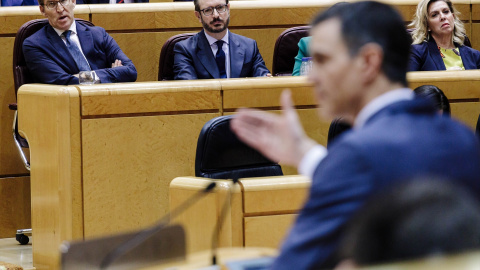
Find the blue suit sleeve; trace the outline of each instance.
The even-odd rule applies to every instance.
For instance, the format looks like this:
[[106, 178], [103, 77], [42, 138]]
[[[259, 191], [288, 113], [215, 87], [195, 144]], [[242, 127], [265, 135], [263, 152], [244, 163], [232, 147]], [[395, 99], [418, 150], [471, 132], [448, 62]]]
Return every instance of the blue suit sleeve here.
[[107, 56], [109, 63], [106, 64], [110, 65], [115, 62], [116, 59], [121, 60], [123, 66], [113, 68], [95, 69], [95, 71], [99, 77], [102, 83], [128, 82], [132, 82], [136, 81], [137, 77], [137, 72], [135, 67], [132, 61], [126, 56], [112, 37], [103, 29], [103, 44], [104, 52]]
[[173, 65], [174, 73], [174, 80], [194, 80], [198, 78], [192, 61], [192, 57], [188, 51], [185, 47], [182, 42], [178, 42], [180, 43], [175, 44], [174, 51], [174, 67]]
[[307, 57], [309, 56], [308, 49], [308, 45], [310, 41], [310, 37], [301, 38], [298, 44], [299, 50], [297, 55], [295, 58], [295, 62], [292, 74], [292, 76], [299, 76], [300, 74], [300, 69], [303, 57]]
[[63, 85], [78, 84], [79, 82], [78, 78], [68, 73], [53, 60], [49, 55], [45, 53], [44, 49], [27, 38], [24, 42], [22, 47], [24, 55], [29, 72], [37, 78], [43, 83], [50, 84]]
[[332, 258], [338, 246], [345, 226], [352, 216], [363, 204], [366, 198], [370, 194], [373, 185], [372, 172], [367, 160], [356, 147], [343, 143], [333, 148], [325, 159], [318, 166], [313, 179], [309, 197], [282, 247], [280, 255], [275, 261], [271, 269], [325, 269], [332, 268]]
[[258, 77], [265, 76], [270, 72], [267, 68], [263, 59], [259, 51], [256, 40], [254, 43], [254, 53], [252, 69], [253, 69], [252, 73], [252, 77]]

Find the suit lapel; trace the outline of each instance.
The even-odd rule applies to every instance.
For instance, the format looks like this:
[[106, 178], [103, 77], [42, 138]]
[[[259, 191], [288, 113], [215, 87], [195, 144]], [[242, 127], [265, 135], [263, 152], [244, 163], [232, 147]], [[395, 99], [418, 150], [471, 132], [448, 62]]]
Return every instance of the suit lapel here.
[[241, 45], [240, 41], [238, 40], [236, 35], [230, 32], [229, 31], [230, 55], [230, 77], [233, 78], [239, 78], [241, 73], [244, 62], [245, 54], [245, 50]]
[[92, 69], [93, 70], [97, 68], [93, 66], [92, 67], [93, 62], [88, 60], [89, 59], [93, 59], [95, 58], [94, 53], [94, 47], [93, 38], [90, 30], [86, 27], [81, 24], [77, 23], [76, 22], [77, 34], [82, 48], [83, 54], [84, 54]]
[[471, 60], [476, 58], [472, 56], [470, 52], [466, 47], [464, 44], [463, 46], [459, 46], [460, 54], [464, 67], [466, 70], [469, 69], [475, 69], [477, 68]]
[[79, 72], [78, 68], [72, 56], [71, 55], [62, 39], [53, 28], [54, 27], [49, 26], [47, 29], [47, 37], [49, 42], [53, 48], [53, 51], [59, 54], [60, 59], [62, 59], [61, 62], [67, 66], [73, 74], [75, 74]]
[[203, 30], [198, 34], [197, 51], [197, 55], [201, 63], [210, 75], [214, 78], [220, 78], [220, 75], [218, 67], [215, 60], [215, 56], [213, 54], [209, 43], [205, 36], [205, 34]]
[[442, 58], [438, 49], [438, 47], [436, 43], [432, 37], [431, 37], [427, 45], [428, 45], [429, 52], [432, 57], [432, 59], [436, 66], [437, 70], [446, 70], [446, 68]]

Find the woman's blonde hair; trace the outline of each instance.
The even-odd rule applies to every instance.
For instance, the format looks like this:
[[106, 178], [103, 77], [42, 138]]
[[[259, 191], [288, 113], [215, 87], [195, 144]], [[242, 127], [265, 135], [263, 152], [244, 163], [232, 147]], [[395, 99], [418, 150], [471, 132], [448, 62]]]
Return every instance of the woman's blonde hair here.
[[413, 44], [419, 44], [425, 41], [427, 41], [432, 37], [428, 31], [428, 8], [430, 4], [439, 1], [444, 1], [448, 6], [450, 10], [454, 15], [454, 29], [452, 37], [454, 43], [461, 46], [464, 42], [465, 36], [465, 30], [463, 22], [459, 18], [460, 13], [455, 9], [451, 1], [452, 0], [421, 0], [417, 7], [415, 15], [410, 27], [415, 27], [415, 30], [412, 31]]

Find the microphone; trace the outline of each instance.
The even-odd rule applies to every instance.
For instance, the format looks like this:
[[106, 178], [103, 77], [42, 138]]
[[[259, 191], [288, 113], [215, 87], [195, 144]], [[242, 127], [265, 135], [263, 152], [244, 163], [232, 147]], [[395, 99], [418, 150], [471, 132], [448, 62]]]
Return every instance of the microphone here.
[[105, 256], [100, 265], [100, 269], [106, 269], [115, 261], [128, 252], [142, 243], [146, 240], [160, 231], [174, 218], [194, 204], [196, 202], [215, 188], [216, 184], [215, 182], [212, 182], [204, 188], [193, 195], [188, 199], [174, 209], [169, 213], [168, 213], [159, 220], [156, 225], [154, 225], [141, 231], [127, 241], [118, 246], [111, 251]]
[[232, 181], [232, 185], [230, 185], [229, 190], [228, 196], [225, 198], [224, 203], [222, 207], [220, 215], [215, 227], [214, 230], [212, 237], [212, 246], [211, 250], [212, 254], [212, 265], [217, 265], [217, 255], [216, 253], [218, 245], [218, 233], [220, 229], [223, 225], [228, 209], [229, 211], [230, 205], [230, 200], [232, 196], [232, 191], [234, 186], [239, 182], [239, 178], [233, 178]]

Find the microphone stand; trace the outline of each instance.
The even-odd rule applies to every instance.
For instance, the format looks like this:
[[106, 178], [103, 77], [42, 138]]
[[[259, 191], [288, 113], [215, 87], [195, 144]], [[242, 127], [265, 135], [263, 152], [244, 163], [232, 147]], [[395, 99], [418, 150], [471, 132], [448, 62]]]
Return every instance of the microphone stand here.
[[167, 226], [171, 219], [175, 218], [177, 216], [196, 202], [202, 197], [206, 194], [210, 192], [216, 186], [216, 182], [211, 182], [208, 186], [196, 193], [173, 210], [168, 214], [162, 217], [157, 224], [151, 227], [141, 231], [133, 237], [127, 241], [123, 243], [111, 251], [105, 256], [100, 265], [100, 269], [106, 269], [116, 260], [142, 243], [153, 235], [157, 233]]
[[229, 188], [229, 191], [222, 207], [219, 219], [215, 226], [212, 238], [212, 265], [217, 265], [217, 255], [218, 237], [218, 233], [223, 224], [226, 217], [227, 211], [229, 210], [230, 206], [230, 199], [231, 201], [233, 187], [239, 182], [238, 178], [234, 178], [233, 180], [232, 178], [232, 183]]

